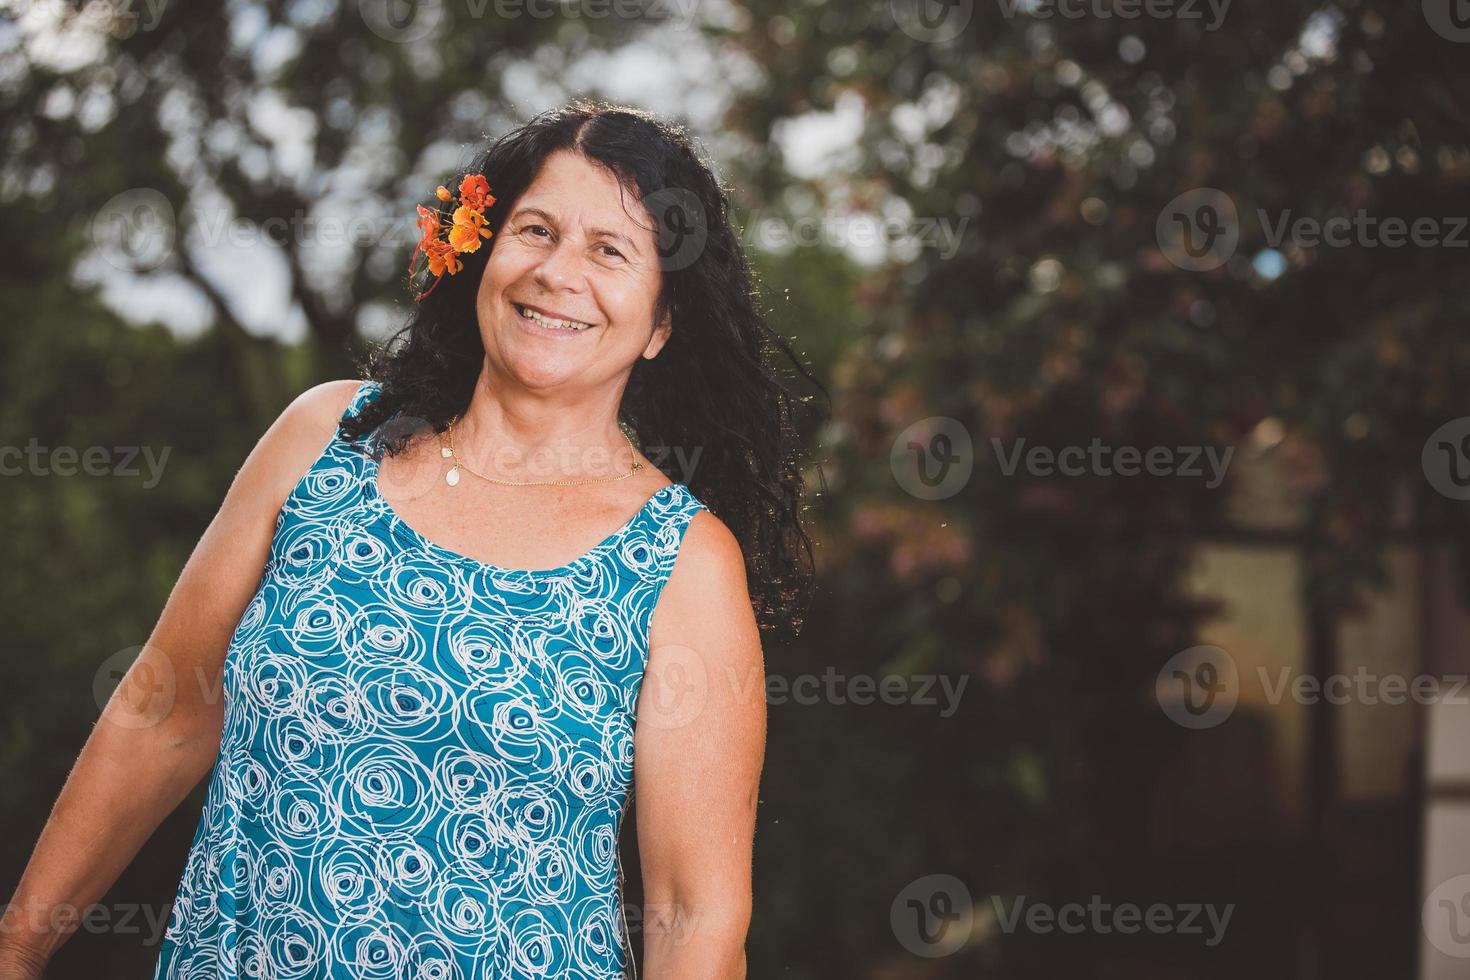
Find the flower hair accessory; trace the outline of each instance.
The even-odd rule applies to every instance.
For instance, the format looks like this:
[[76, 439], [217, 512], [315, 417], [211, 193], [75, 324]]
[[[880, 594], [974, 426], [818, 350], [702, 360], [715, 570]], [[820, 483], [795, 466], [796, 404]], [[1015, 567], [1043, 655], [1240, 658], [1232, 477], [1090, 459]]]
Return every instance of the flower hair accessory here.
[[467, 174], [460, 183], [457, 197], [441, 184], [436, 188], [436, 198], [442, 202], [458, 202], [452, 208], [431, 210], [421, 205], [417, 206], [419, 217], [417, 224], [423, 233], [411, 257], [408, 271], [410, 283], [416, 274], [419, 256], [425, 256], [429, 272], [435, 277], [434, 285], [412, 297], [417, 302], [428, 296], [445, 276], [457, 273], [463, 267], [458, 255], [478, 251], [481, 238], [490, 238], [493, 232], [487, 227], [484, 209], [496, 203], [484, 176], [480, 174]]

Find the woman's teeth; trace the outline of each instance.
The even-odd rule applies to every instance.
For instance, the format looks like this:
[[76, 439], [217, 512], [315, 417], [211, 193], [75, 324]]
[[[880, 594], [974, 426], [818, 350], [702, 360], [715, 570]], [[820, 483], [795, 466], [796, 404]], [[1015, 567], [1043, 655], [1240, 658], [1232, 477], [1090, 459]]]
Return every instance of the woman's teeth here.
[[516, 304], [515, 308], [520, 315], [552, 329], [562, 329], [577, 332], [587, 329], [591, 324], [546, 317], [531, 309]]

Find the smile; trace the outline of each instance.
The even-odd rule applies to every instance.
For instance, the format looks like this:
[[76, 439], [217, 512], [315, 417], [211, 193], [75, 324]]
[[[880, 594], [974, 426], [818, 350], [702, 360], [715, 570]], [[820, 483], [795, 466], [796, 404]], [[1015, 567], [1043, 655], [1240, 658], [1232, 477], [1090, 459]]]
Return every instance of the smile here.
[[513, 302], [512, 306], [523, 320], [529, 321], [545, 328], [572, 333], [581, 332], [591, 328], [591, 324], [582, 322], [550, 317], [532, 308]]

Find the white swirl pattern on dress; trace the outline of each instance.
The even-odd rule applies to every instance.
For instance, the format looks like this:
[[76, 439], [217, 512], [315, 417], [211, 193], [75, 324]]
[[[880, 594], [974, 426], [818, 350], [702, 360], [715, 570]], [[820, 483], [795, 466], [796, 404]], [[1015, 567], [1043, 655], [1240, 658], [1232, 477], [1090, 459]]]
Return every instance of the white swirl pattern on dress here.
[[[580, 558], [552, 571], [509, 570], [479, 562], [426, 540], [400, 519], [377, 492], [377, 462], [361, 444], [335, 437], [291, 492], [281, 510], [263, 576], [230, 641], [223, 672], [224, 722], [220, 751], [162, 944], [153, 980], [318, 980], [324, 978], [447, 980], [548, 977], [614, 978], [626, 968], [617, 863], [619, 829], [631, 784], [634, 709], [647, 657], [651, 613], [670, 574], [688, 523], [703, 505], [679, 482], [660, 489], [631, 521]], [[370, 380], [358, 387], [344, 420], [382, 391]]]

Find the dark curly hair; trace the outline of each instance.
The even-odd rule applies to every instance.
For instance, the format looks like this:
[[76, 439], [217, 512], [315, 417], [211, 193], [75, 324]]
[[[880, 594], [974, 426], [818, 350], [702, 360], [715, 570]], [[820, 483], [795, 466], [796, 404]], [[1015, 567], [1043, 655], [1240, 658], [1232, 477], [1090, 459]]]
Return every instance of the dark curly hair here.
[[[670, 479], [680, 479], [731, 530], [743, 550], [753, 609], [763, 632], [778, 626], [797, 632], [810, 603], [815, 571], [811, 540], [801, 525], [805, 485], [800, 470], [801, 448], [792, 415], [795, 400], [771, 365], [778, 350], [831, 402], [830, 395], [762, 316], [748, 263], [730, 221], [728, 196], [685, 130], [636, 109], [581, 99], [538, 115], [519, 128], [473, 152], [462, 173], [484, 173], [496, 201], [485, 210], [488, 228], [495, 234], [552, 153], [568, 149], [605, 168], [653, 210], [661, 260], [661, 284], [654, 319], [671, 312], [673, 333], [656, 358], [636, 361], [620, 406], [619, 421]], [[476, 313], [476, 295], [485, 265], [500, 236], [492, 233], [485, 248], [461, 256], [464, 266], [416, 304], [405, 325], [358, 364], [365, 377], [381, 383], [381, 394], [342, 426], [343, 437], [355, 440], [396, 418], [422, 420], [439, 433], [466, 408], [485, 356]], [[378, 452], [401, 453], [415, 432], [390, 425], [374, 442]], [[666, 454], [695, 463], [687, 475], [673, 476]], [[688, 247], [691, 233], [700, 238], [693, 253]]]

